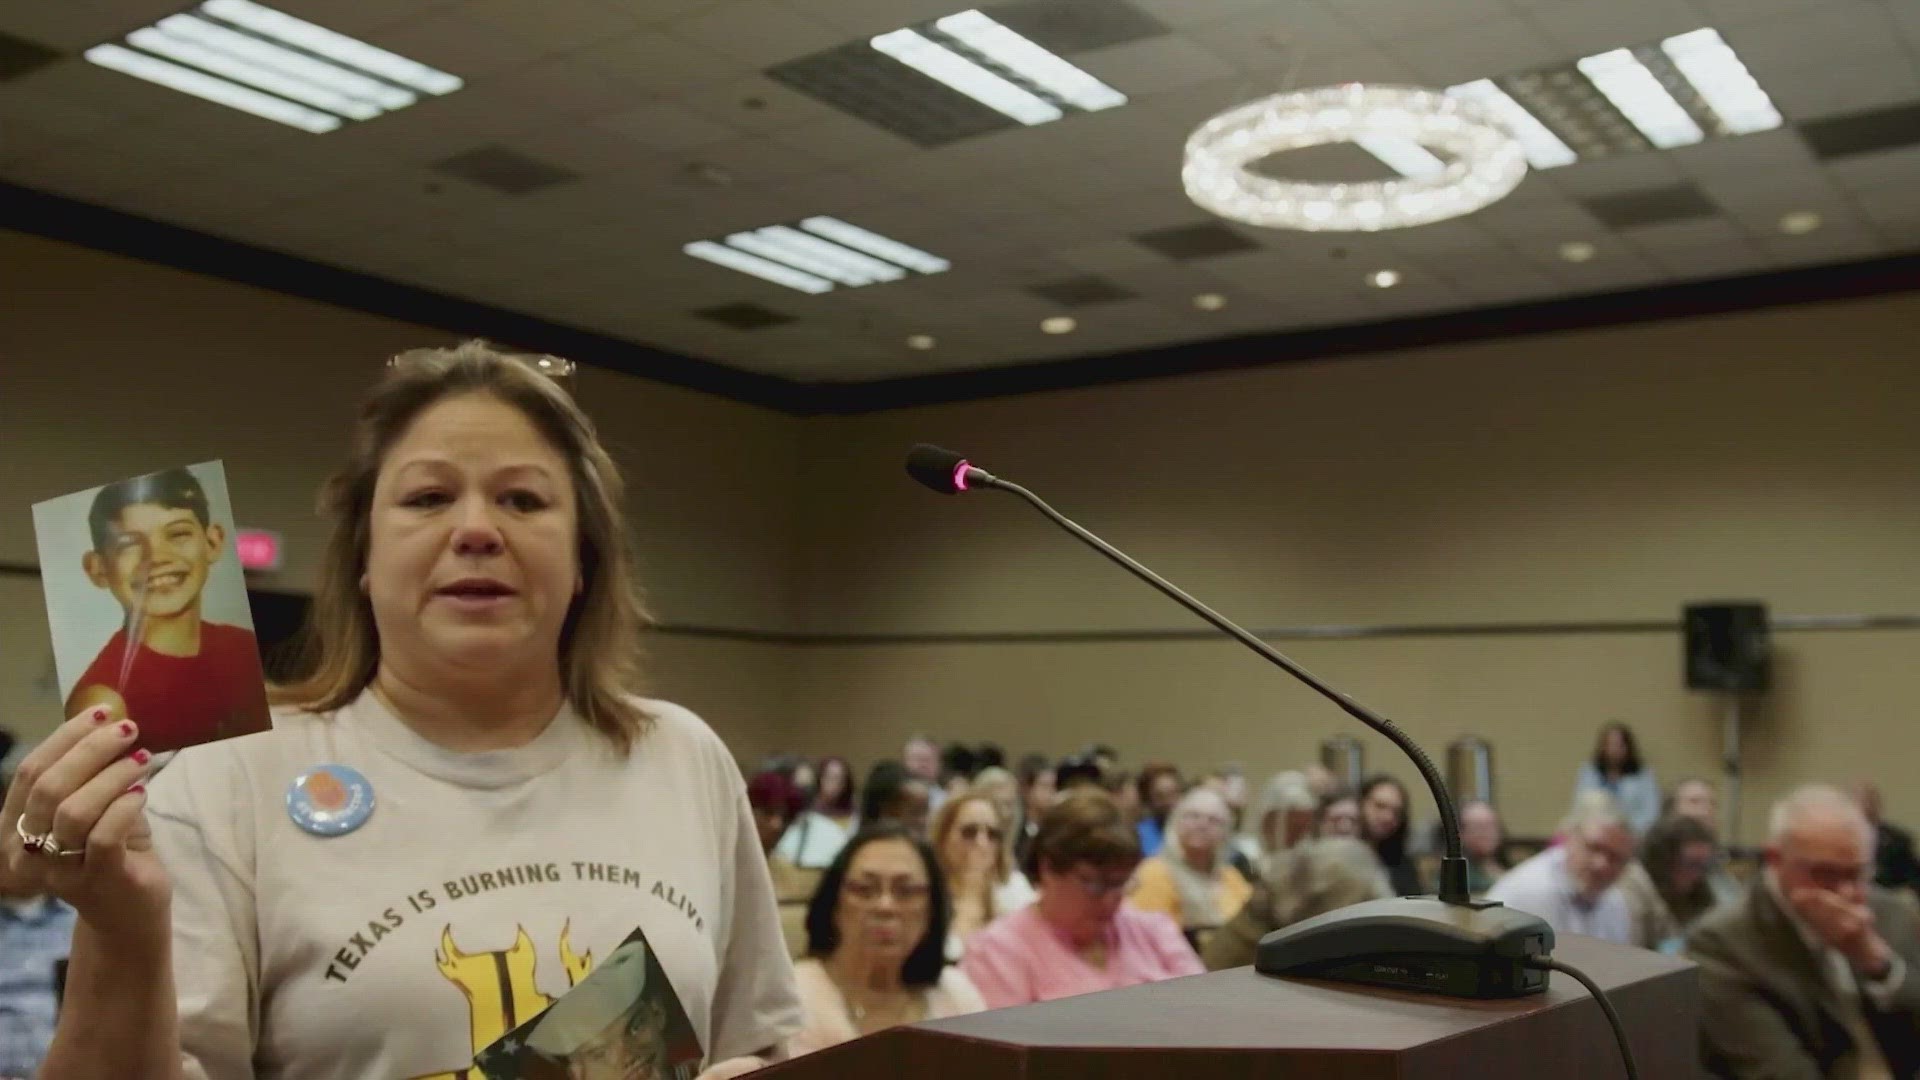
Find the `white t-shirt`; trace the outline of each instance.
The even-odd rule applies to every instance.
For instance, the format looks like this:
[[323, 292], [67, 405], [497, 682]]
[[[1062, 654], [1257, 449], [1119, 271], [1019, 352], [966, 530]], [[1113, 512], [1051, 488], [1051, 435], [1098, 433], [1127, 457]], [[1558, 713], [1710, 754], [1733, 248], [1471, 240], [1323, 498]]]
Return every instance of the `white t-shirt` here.
[[[152, 783], [148, 814], [173, 883], [174, 958], [187, 1077], [193, 1080], [469, 1080], [474, 1054], [551, 1003], [637, 927], [644, 930], [712, 1063], [775, 1045], [801, 1027], [802, 1014], [769, 879], [737, 766], [716, 735], [694, 714], [666, 702], [644, 702], [655, 721], [625, 759], [568, 708], [524, 748], [482, 753], [450, 753], [414, 734], [369, 693], [333, 715], [280, 714], [272, 731], [185, 750]], [[322, 763], [352, 766], [370, 781], [376, 802], [371, 817], [356, 831], [329, 839], [301, 830], [288, 815], [286, 794], [295, 777]]]

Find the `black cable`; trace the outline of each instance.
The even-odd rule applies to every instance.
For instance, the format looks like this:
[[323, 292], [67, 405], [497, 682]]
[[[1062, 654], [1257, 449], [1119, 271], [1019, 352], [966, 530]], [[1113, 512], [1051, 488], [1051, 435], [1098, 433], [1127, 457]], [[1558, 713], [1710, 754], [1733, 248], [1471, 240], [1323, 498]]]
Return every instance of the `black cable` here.
[[1589, 976], [1570, 965], [1556, 959], [1546, 959], [1527, 961], [1530, 966], [1563, 973], [1573, 978], [1583, 985], [1600, 1007], [1615, 1036], [1628, 1080], [1638, 1080], [1639, 1074], [1624, 1027], [1614, 1007], [1602, 990]]

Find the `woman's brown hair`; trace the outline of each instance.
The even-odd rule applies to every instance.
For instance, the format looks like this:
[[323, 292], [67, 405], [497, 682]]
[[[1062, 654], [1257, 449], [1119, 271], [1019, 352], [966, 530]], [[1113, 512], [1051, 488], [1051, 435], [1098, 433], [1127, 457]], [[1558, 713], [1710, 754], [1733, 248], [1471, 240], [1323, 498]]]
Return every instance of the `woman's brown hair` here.
[[1097, 787], [1081, 787], [1066, 794], [1043, 813], [1029, 853], [1028, 873], [1036, 875], [1043, 866], [1058, 872], [1085, 863], [1104, 869], [1130, 869], [1140, 862], [1141, 851], [1137, 834], [1111, 796]]
[[274, 704], [315, 712], [330, 712], [351, 703], [374, 681], [381, 649], [370, 603], [359, 584], [367, 566], [374, 487], [386, 453], [424, 411], [443, 399], [466, 394], [487, 394], [519, 410], [567, 461], [578, 507], [580, 589], [563, 623], [558, 653], [563, 689], [571, 708], [625, 752], [651, 721], [638, 700], [644, 688], [640, 642], [648, 620], [640, 596], [623, 512], [624, 484], [616, 465], [599, 442], [593, 424], [560, 386], [541, 371], [571, 369], [564, 360], [507, 353], [479, 340], [448, 348], [412, 350], [392, 358], [386, 375], [362, 402], [348, 460], [322, 487], [319, 507], [334, 522], [295, 669], [305, 674], [270, 691]]

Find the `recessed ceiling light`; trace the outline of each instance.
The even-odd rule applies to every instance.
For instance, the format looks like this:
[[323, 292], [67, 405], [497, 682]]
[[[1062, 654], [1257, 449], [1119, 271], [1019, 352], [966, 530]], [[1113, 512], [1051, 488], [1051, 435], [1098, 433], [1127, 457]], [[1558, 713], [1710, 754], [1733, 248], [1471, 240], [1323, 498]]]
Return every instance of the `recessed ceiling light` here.
[[1061, 119], [1069, 108], [1088, 113], [1126, 104], [1127, 96], [979, 10], [967, 10], [918, 27], [909, 27], [874, 36], [868, 44], [875, 50], [1020, 123], [1031, 126]]
[[1566, 261], [1576, 263], [1583, 263], [1592, 259], [1596, 253], [1596, 248], [1592, 243], [1584, 241], [1569, 241], [1561, 244], [1559, 248], [1560, 257]]
[[1791, 235], [1802, 235], [1813, 231], [1822, 225], [1822, 217], [1818, 212], [1807, 210], [1795, 210], [1782, 215], [1778, 223], [1781, 231]]
[[839, 286], [851, 288], [899, 280], [913, 274], [935, 274], [950, 268], [950, 263], [927, 252], [832, 217], [818, 216], [799, 221], [798, 226], [776, 225], [733, 233], [719, 240], [705, 240], [685, 245], [683, 253], [801, 291], [817, 295]]
[[1227, 303], [1226, 297], [1217, 293], [1203, 293], [1196, 295], [1193, 299], [1194, 307], [1204, 311], [1215, 311], [1223, 309]]
[[920, 351], [932, 350], [936, 344], [936, 340], [933, 336], [925, 334], [914, 334], [907, 337], [906, 344], [909, 348]]
[[1384, 289], [1393, 287], [1401, 281], [1402, 277], [1398, 271], [1391, 269], [1382, 269], [1369, 273], [1366, 278], [1367, 283], [1375, 288]]
[[415, 103], [422, 97], [448, 94], [464, 85], [458, 77], [248, 0], [207, 0], [189, 12], [171, 15], [128, 34], [122, 43], [105, 43], [86, 50], [85, 58], [95, 64], [316, 134], [331, 131], [349, 121], [364, 121]]
[[1052, 316], [1042, 320], [1040, 327], [1042, 332], [1052, 335], [1060, 335], [1073, 332], [1077, 327], [1077, 322], [1072, 316]]

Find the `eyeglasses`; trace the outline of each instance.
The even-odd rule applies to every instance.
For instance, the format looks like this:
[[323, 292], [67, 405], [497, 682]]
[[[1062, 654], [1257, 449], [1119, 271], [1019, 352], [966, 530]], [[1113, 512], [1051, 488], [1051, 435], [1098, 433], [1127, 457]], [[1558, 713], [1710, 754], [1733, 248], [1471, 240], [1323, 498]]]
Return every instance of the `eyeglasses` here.
[[910, 906], [926, 902], [930, 894], [930, 885], [924, 882], [901, 881], [883, 882], [873, 880], [847, 881], [843, 887], [846, 894], [862, 902], [871, 903], [880, 899], [883, 894], [889, 896], [900, 906]]
[[1067, 875], [1089, 899], [1100, 900], [1115, 892], [1124, 890], [1132, 879], [1132, 872], [1127, 873], [1099, 875], [1094, 874], [1074, 873]]
[[1816, 886], [1830, 891], [1867, 881], [1872, 867], [1864, 863], [1851, 864], [1822, 862], [1795, 858], [1789, 860], [1799, 867]]
[[1003, 839], [1004, 833], [999, 827], [974, 823], [966, 823], [958, 827], [959, 834], [963, 840], [970, 843], [975, 842], [984, 834], [991, 842], [998, 843]]

